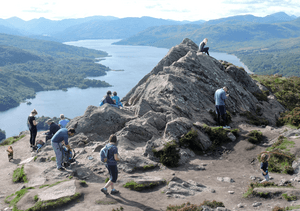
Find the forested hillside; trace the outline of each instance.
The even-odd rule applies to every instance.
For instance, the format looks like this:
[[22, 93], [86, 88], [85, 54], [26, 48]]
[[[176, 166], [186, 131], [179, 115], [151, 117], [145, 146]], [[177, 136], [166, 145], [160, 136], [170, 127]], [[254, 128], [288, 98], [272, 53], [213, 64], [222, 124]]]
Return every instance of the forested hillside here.
[[86, 88], [91, 87], [105, 87], [110, 85], [103, 81], [84, 79], [88, 76], [98, 76], [105, 75], [109, 68], [95, 62], [95, 58], [100, 58], [108, 55], [105, 52], [70, 46], [59, 43], [32, 39], [24, 37], [0, 34], [0, 111], [6, 110], [19, 105], [20, 102], [26, 99], [35, 97], [37, 91], [62, 89], [66, 89], [72, 87]]

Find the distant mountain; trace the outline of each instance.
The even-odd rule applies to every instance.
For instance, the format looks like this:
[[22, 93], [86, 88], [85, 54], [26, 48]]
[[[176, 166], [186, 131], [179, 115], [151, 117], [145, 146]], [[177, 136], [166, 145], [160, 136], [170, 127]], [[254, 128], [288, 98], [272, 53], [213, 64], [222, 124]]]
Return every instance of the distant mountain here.
[[80, 24], [91, 21], [101, 21], [105, 22], [108, 21], [117, 20], [118, 18], [110, 16], [92, 16], [90, 17], [74, 19], [65, 19], [57, 21], [44, 18], [34, 19], [27, 21], [25, 21], [19, 18], [15, 17], [10, 18], [6, 19], [0, 19], [0, 25], [3, 25], [8, 27], [15, 28], [21, 30], [24, 34], [29, 35], [52, 35], [72, 26]]
[[2, 26], [0, 22], [0, 33], [15, 35], [22, 35], [22, 33], [18, 30], [14, 28], [13, 28], [3, 25]]
[[129, 38], [117, 42], [116, 44], [127, 45], [145, 45], [169, 48], [181, 42], [183, 39], [188, 37], [197, 43], [201, 42], [206, 36], [209, 41], [208, 46], [215, 51], [220, 50], [221, 47], [225, 47], [227, 51], [231, 49], [235, 46], [237, 42], [251, 42], [251, 45], [255, 45], [256, 42], [267, 40], [285, 39], [299, 36], [300, 32], [300, 18], [299, 18], [292, 21], [279, 23], [270, 24], [252, 23], [231, 24], [227, 22], [210, 25], [206, 24], [196, 25], [188, 24], [190, 25], [172, 26], [161, 26], [149, 28]]
[[117, 39], [126, 38], [132, 36], [141, 31], [153, 26], [170, 25], [181, 25], [183, 22], [177, 21], [160, 19], [149, 17], [142, 17], [140, 18], [124, 18], [105, 22], [101, 21], [92, 21], [82, 24], [71, 27], [60, 33], [55, 34], [54, 37], [66, 41], [85, 39]]

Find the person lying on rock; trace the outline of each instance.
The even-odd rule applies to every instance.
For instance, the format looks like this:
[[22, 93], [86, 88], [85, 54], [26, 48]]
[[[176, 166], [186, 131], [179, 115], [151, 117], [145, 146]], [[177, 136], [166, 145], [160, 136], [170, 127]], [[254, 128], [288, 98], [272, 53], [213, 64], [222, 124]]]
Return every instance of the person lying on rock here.
[[[229, 95], [225, 93], [229, 90], [228, 89], [225, 85], [223, 88], [216, 90], [214, 97], [215, 101], [215, 105], [217, 116], [217, 122], [218, 126], [224, 126], [222, 127], [228, 129], [231, 127], [226, 125], [227, 122], [226, 117], [226, 112], [225, 101]], [[223, 123], [221, 123], [221, 116], [223, 120]]]
[[68, 149], [68, 150], [72, 150], [71, 149], [68, 143], [68, 137], [72, 137], [75, 133], [75, 129], [71, 128], [70, 129], [62, 128], [60, 130], [59, 129], [51, 139], [51, 144], [54, 150], [56, 157], [57, 169], [60, 170], [65, 170], [62, 166], [62, 160], [63, 162], [62, 155], [63, 157], [62, 147], [62, 143], [64, 140], [64, 143]]
[[118, 154], [117, 142], [117, 138], [115, 135], [111, 135], [109, 138], [109, 142], [106, 146], [110, 148], [107, 155], [107, 160], [105, 165], [108, 170], [110, 175], [110, 179], [101, 190], [104, 194], [108, 195], [107, 187], [111, 186], [111, 194], [117, 194], [120, 192], [114, 188], [114, 183], [116, 183], [118, 177], [118, 173], [117, 162], [118, 161], [120, 160]]
[[110, 105], [115, 107], [119, 107], [119, 106], [115, 104], [115, 103], [111, 97], [111, 93], [112, 95], [111, 91], [107, 91], [107, 95], [103, 97], [99, 105], [100, 106], [104, 105], [106, 103], [110, 104]]
[[202, 52], [207, 53], [205, 54], [209, 55], [208, 51], [209, 49], [209, 47], [203, 47], [207, 44], [208, 40], [206, 37], [200, 44], [199, 47], [199, 51]]

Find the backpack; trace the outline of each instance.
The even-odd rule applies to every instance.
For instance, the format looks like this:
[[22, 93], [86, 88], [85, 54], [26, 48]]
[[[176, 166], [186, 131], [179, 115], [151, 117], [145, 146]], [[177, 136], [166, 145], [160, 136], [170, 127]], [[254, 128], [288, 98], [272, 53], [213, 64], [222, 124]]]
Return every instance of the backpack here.
[[106, 145], [101, 149], [100, 154], [100, 158], [102, 162], [107, 162], [108, 155], [108, 151], [113, 147], [113, 145], [107, 146], [109, 145]]
[[62, 147], [63, 160], [62, 158], [64, 167], [66, 167], [70, 166], [70, 164], [76, 161], [75, 158], [76, 154], [73, 148], [73, 150], [67, 150], [69, 149], [65, 146]]

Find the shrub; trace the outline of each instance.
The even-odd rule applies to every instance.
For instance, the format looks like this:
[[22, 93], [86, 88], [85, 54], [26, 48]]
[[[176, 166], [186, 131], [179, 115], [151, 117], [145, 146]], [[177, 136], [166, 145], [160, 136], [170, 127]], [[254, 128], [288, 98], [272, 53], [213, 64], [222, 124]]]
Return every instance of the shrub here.
[[256, 130], [252, 130], [248, 135], [248, 141], [253, 144], [259, 144], [263, 141], [263, 137], [262, 132], [260, 132]]
[[18, 169], [14, 170], [13, 177], [13, 182], [26, 182], [24, 183], [28, 182], [27, 179], [27, 178], [24, 171], [24, 165], [20, 168], [16, 168]]
[[180, 158], [178, 146], [175, 141], [175, 140], [172, 141], [165, 144], [163, 149], [159, 151], [153, 150], [154, 156], [158, 157], [159, 158], [161, 163], [168, 167], [177, 167]]
[[289, 111], [280, 114], [280, 116], [277, 121], [276, 124], [276, 126], [282, 126], [286, 124], [290, 124], [297, 127], [300, 127], [300, 107], [295, 107], [292, 111], [288, 112]]
[[37, 202], [38, 200], [38, 195], [35, 195], [34, 197], [34, 201]]
[[223, 127], [210, 127], [206, 125], [204, 125], [205, 134], [206, 133], [207, 133], [212, 143], [208, 150], [215, 150], [219, 145], [220, 147], [222, 143], [231, 142], [231, 140], [227, 135], [228, 132], [231, 132], [236, 135], [238, 132], [238, 130], [237, 129], [233, 130], [223, 129]]
[[190, 149], [196, 153], [197, 154], [201, 154], [201, 152], [203, 149], [203, 147], [200, 141], [197, 139], [198, 137], [197, 131], [193, 130], [190, 131], [185, 135], [181, 138], [180, 137], [179, 144], [181, 148], [182, 146]]
[[293, 201], [297, 200], [297, 196], [291, 195], [292, 196], [287, 196], [289, 195], [285, 193], [281, 195], [284, 196], [282, 197], [288, 201]]
[[252, 94], [256, 97], [258, 101], [268, 101], [267, 95], [268, 96], [269, 95], [269, 91], [262, 91], [261, 93], [257, 93], [257, 92]]

